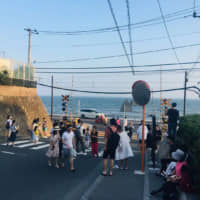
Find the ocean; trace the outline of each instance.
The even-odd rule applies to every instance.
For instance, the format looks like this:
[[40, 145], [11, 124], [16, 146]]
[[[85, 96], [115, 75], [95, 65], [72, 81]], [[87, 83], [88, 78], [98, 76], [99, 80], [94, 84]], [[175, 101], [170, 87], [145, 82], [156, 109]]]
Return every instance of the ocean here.
[[[124, 114], [124, 113], [119, 111], [125, 99], [129, 101], [133, 100], [130, 98], [107, 97], [73, 97], [73, 113], [76, 114], [81, 109], [87, 108], [91, 108], [95, 109], [99, 112], [103, 112], [106, 116], [111, 117], [118, 117], [123, 118]], [[160, 117], [160, 99], [156, 98], [152, 100], [151, 100], [146, 107], [146, 118], [149, 119], [151, 118], [150, 115], [155, 114], [157, 119], [161, 118]], [[200, 100], [198, 99], [187, 99], [186, 108], [186, 114], [200, 114]], [[138, 120], [142, 119], [142, 107], [140, 106], [132, 106], [132, 112], [127, 112], [126, 114], [127, 118]], [[64, 114], [62, 110], [62, 100], [61, 96], [54, 96], [54, 99], [53, 114]], [[51, 97], [49, 96], [40, 96], [40, 97], [44, 104], [49, 114], [51, 113]], [[171, 102], [176, 102], [177, 104], [177, 108], [181, 114], [179, 115], [183, 115], [183, 106], [184, 102], [183, 99], [172, 99]], [[70, 105], [68, 105], [68, 111], [70, 111]]]

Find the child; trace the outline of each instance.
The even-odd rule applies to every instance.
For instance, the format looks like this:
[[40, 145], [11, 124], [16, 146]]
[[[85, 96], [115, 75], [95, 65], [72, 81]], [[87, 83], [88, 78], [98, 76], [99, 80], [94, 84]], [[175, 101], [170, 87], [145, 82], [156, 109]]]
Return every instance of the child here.
[[53, 158], [57, 159], [56, 160], [56, 162], [55, 167], [58, 168], [59, 168], [58, 162], [59, 154], [59, 147], [60, 135], [60, 131], [59, 133], [60, 129], [59, 126], [55, 126], [57, 127], [54, 127], [54, 130], [52, 136], [51, 134], [50, 145], [48, 151], [46, 155], [47, 155], [48, 158], [49, 156], [48, 166], [51, 166], [52, 165], [51, 160]]
[[36, 146], [37, 145], [39, 138], [39, 128], [37, 124], [36, 126], [35, 124], [34, 130], [33, 134], [34, 132], [33, 141]]
[[93, 126], [91, 133], [91, 140], [92, 152], [92, 156], [97, 157], [98, 157], [98, 133], [96, 129], [97, 129], [96, 126]]
[[90, 141], [89, 140], [90, 136], [89, 131], [89, 127], [87, 127], [85, 135], [85, 145], [88, 150], [89, 146]]
[[12, 142], [12, 146], [16, 145], [15, 144], [16, 136], [18, 132], [18, 129], [15, 124], [15, 120], [12, 121], [11, 130], [11, 135], [9, 139], [10, 142]]

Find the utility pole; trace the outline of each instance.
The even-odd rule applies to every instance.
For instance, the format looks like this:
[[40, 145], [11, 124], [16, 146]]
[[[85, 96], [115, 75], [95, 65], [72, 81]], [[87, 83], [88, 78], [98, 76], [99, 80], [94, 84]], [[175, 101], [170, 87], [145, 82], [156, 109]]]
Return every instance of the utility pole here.
[[53, 76], [52, 74], [51, 81], [51, 121], [53, 118]]
[[186, 96], [187, 86], [188, 79], [187, 75], [188, 77], [188, 73], [189, 72], [185, 71], [185, 75], [184, 86], [184, 108], [183, 113], [184, 117], [186, 114]]
[[31, 71], [30, 73], [31, 69], [31, 38], [32, 34], [39, 34], [39, 32], [35, 29], [33, 30], [29, 28], [25, 28], [24, 30], [28, 32], [29, 37], [28, 42], [28, 60], [29, 74], [29, 81], [31, 77]]

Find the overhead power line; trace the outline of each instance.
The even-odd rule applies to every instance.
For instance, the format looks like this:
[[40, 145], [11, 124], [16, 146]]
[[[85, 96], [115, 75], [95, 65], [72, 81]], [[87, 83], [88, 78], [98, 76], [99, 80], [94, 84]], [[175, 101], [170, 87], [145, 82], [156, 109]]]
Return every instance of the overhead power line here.
[[119, 27], [116, 17], [114, 13], [114, 11], [110, 0], [107, 0], [111, 14], [112, 16], [117, 30], [121, 43], [122, 46], [127, 59], [133, 74], [134, 74], [134, 70], [132, 64], [131, 66], [131, 62], [129, 58], [128, 51], [127, 53], [126, 47], [123, 40]]
[[[131, 92], [112, 92], [100, 91], [96, 91], [82, 90], [72, 89], [60, 87], [53, 86], [54, 89], [56, 89], [70, 91], [75, 92], [86, 93], [101, 94], [109, 94], [116, 95], [125, 94], [123, 95], [127, 94], [131, 94]], [[162, 92], [167, 92], [173, 91], [184, 90], [184, 88], [175, 88], [171, 89], [168, 89], [162, 90]], [[36, 82], [38, 83], [36, 84], [42, 86], [52, 88], [52, 86], [50, 85], [45, 84], [41, 83]], [[187, 89], [197, 89], [197, 87], [195, 86], [191, 86], [189, 87], [185, 88]], [[160, 90], [157, 90], [153, 91], [153, 90], [150, 92], [155, 93], [161, 92]]]
[[[127, 56], [123, 54], [118, 54], [120, 55], [103, 56], [99, 57], [91, 57], [85, 58], [71, 59], [55, 60], [39, 61], [41, 60], [37, 61], [38, 60], [34, 61], [34, 65], [36, 63], [40, 64], [53, 63], [58, 63], [73, 62], [86, 61], [95, 60], [108, 59], [122, 57]], [[158, 52], [167, 51], [171, 50], [171, 48], [162, 48], [164, 49], [159, 49], [147, 51], [139, 52], [134, 53], [133, 55], [141, 55], [145, 54]], [[176, 49], [179, 49], [198, 46], [200, 45], [200, 43], [195, 43], [197, 44], [191, 44], [187, 45], [177, 46], [173, 47]], [[129, 53], [128, 55], [130, 55]]]
[[[76, 72], [78, 71], [68, 72], [64, 71], [60, 72], [56, 71], [38, 71], [34, 73], [47, 74], [88, 74], [86, 75], [93, 74], [116, 74], [121, 73], [119, 74], [129, 73], [133, 71], [91, 71], [93, 72], [89, 71], [89, 72], [84, 71], [80, 72], [81, 71]], [[156, 70], [139, 70], [134, 72], [141, 73], [148, 73], [165, 72], [169, 72], [182, 71], [186, 71], [192, 69], [190, 68], [180, 68], [176, 69], [172, 69]], [[200, 70], [200, 68], [195, 68], [195, 70]]]
[[[74, 44], [70, 46], [72, 47], [88, 47], [103, 46], [117, 45], [120, 43], [118, 42], [105, 42], [103, 43], [99, 43], [83, 44]], [[134, 42], [132, 40], [132, 43], [137, 43], [142, 42], [148, 41], [161, 40], [168, 38], [169, 37], [163, 36], [157, 36], [159, 37], [154, 37], [146, 38], [142, 39], [134, 40]], [[192, 33], [176, 34], [170, 36], [173, 37], [181, 37], [190, 36], [196, 34], [200, 34], [200, 32], [190, 32]], [[131, 41], [124, 41], [124, 43], [128, 43]]]
[[134, 66], [133, 53], [132, 38], [131, 23], [130, 8], [129, 4], [129, 0], [126, 0], [127, 12], [128, 23], [128, 27], [129, 41], [130, 52], [131, 60], [131, 65]]
[[176, 51], [172, 40], [168, 29], [164, 15], [162, 9], [160, 2], [160, 0], [157, 0], [157, 1], [161, 15], [163, 22], [163, 24], [165, 28], [165, 30], [167, 34], [170, 44], [176, 58], [177, 62], [181, 63], [180, 62], [180, 60], [179, 59]]
[[[77, 70], [93, 69], [110, 69], [125, 68], [129, 68], [129, 66], [108, 66], [104, 67], [61, 67], [63, 68], [59, 67], [35, 67], [36, 70], [44, 69], [47, 70], [52, 69], [61, 70], [65, 69], [70, 70], [75, 70], [79, 69]], [[162, 63], [158, 64], [142, 65], [136, 65], [133, 67], [138, 68], [144, 68], [153, 67], [168, 66], [181, 65], [179, 64], [184, 65], [200, 64], [200, 62], [199, 61], [193, 62], [192, 61], [190, 62], [174, 63]]]
[[[61, 31], [43, 30], [39, 30], [38, 32], [47, 34], [60, 35], [75, 35], [88, 34], [92, 34], [110, 32], [117, 31], [116, 27], [107, 27], [103, 28], [94, 29], [86, 30], [68, 31]], [[192, 16], [191, 13], [193, 11], [193, 7], [185, 9], [182, 10], [179, 10], [175, 12], [167, 14], [165, 16], [167, 22], [177, 20], [182, 19], [189, 16]], [[162, 23], [161, 18], [162, 17], [157, 17], [135, 23], [130, 25], [133, 26], [134, 29], [143, 27], [150, 26]], [[126, 30], [128, 29], [128, 25], [121, 25], [119, 27], [121, 31]], [[199, 8], [199, 6], [196, 6], [196, 8]], [[182, 17], [179, 17], [180, 16]]]

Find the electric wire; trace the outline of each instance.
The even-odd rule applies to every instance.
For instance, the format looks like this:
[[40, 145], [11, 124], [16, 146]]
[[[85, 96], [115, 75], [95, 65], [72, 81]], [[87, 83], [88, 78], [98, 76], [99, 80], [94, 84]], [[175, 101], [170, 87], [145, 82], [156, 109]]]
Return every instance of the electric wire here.
[[169, 32], [165, 19], [162, 8], [160, 2], [160, 0], [157, 0], [157, 1], [159, 8], [161, 16], [163, 21], [163, 26], [164, 24], [165, 30], [167, 35], [172, 49], [176, 58], [177, 62], [181, 63], [180, 62], [180, 61], [178, 57], [177, 53], [174, 47], [174, 45]]
[[[58, 71], [60, 72], [56, 71], [38, 71], [34, 73], [47, 74], [88, 74], [86, 75], [93, 74], [119, 74], [130, 73], [133, 71], [94, 71], [90, 72], [92, 71], [87, 72], [83, 71], [84, 72], [77, 71], [79, 72], [72, 71], [74, 72]], [[145, 73], [146, 75], [146, 73], [167, 72], [184, 71], [191, 69], [189, 68], [179, 68], [175, 69], [171, 69], [157, 70], [139, 70], [134, 72], [141, 73]], [[200, 70], [200, 68], [195, 68], [195, 70]]]
[[107, 0], [107, 2], [109, 6], [110, 11], [116, 27], [121, 43], [122, 46], [127, 59], [133, 74], [134, 74], [134, 70], [132, 65], [131, 67], [131, 64], [127, 50], [122, 37], [119, 27], [116, 17], [114, 13], [114, 11], [110, 0]]
[[[71, 70], [75, 70], [79, 69], [77, 70], [93, 69], [112, 69], [125, 68], [129, 68], [129, 66], [107, 66], [105, 67], [61, 67], [63, 68], [59, 67], [35, 67], [36, 70], [40, 70], [42, 69], [46, 70], [53, 69], [60, 70], [64, 69]], [[183, 65], [200, 64], [200, 62], [198, 61], [194, 62], [193, 61], [189, 62], [175, 63], [163, 63], [157, 64], [141, 65], [136, 65], [133, 67], [138, 68], [144, 68], [153, 67], [168, 66], [181, 65], [179, 64]]]
[[[81, 90], [75, 89], [65, 88], [54, 86], [53, 87], [50, 85], [45, 84], [37, 82], [37, 86], [38, 85], [42, 86], [56, 89], [69, 91], [74, 92], [86, 93], [105, 94], [113, 94], [111, 95], [117, 94], [115, 95], [124, 94], [131, 94], [131, 92], [111, 92], [101, 91], [97, 91]], [[186, 88], [175, 88], [171, 89], [167, 89], [161, 91], [163, 92], [167, 92], [174, 91], [183, 90]], [[185, 89], [197, 89], [197, 87], [195, 86], [190, 86]], [[153, 90], [150, 92], [155, 93], [162, 92], [159, 90]]]
[[[99, 43], [83, 44], [74, 44], [70, 46], [72, 47], [89, 47], [102, 46], [117, 45], [120, 43], [118, 42], [105, 42], [103, 43]], [[134, 40], [135, 41], [131, 43], [136, 43], [148, 41], [161, 40], [168, 38], [164, 36], [159, 36], [157, 37], [146, 38], [142, 39]], [[200, 34], [200, 32], [190, 32], [192, 33], [176, 34], [170, 36], [173, 37], [183, 37], [192, 35], [196, 34]], [[124, 43], [129, 43], [129, 41], [124, 41]]]
[[[105, 27], [107, 28], [103, 28], [87, 30], [69, 31], [61, 31], [43, 30], [38, 30], [39, 33], [52, 34], [57, 34], [70, 35], [74, 35], [90, 33], [95, 33], [95, 34], [100, 32], [111, 31], [117, 31], [116, 27]], [[174, 17], [184, 15], [182, 16], [184, 17], [182, 18], [187, 17], [187, 16], [184, 16], [185, 15], [190, 14], [193, 9], [193, 7], [189, 8], [181, 10], [171, 13], [165, 15], [166, 20]], [[157, 17], [150, 19], [134, 23], [135, 24], [131, 24], [131, 26], [139, 26], [140, 29], [140, 25], [148, 25], [148, 23], [154, 22], [158, 23], [156, 22], [163, 23], [159, 21], [162, 19], [160, 18], [162, 17]], [[128, 25], [123, 25], [119, 26], [120, 30], [126, 30], [128, 27]], [[196, 8], [199, 8], [199, 6], [196, 6]], [[149, 24], [150, 26], [155, 24]], [[189, 16], [193, 16], [191, 15], [187, 15]], [[138, 27], [133, 27], [136, 28]], [[176, 18], [175, 19], [176, 21]]]
[[[127, 56], [123, 54], [120, 54], [118, 55], [105, 56], [95, 57], [82, 58], [74, 59], [70, 59], [56, 60], [38, 61], [36, 60], [32, 63], [35, 64], [42, 64], [53, 63], [57, 63], [74, 62], [84, 61], [97, 60], [106, 59], [117, 58]], [[167, 51], [171, 50], [171, 48], [164, 48], [162, 49], [152, 50], [141, 52], [136, 52], [132, 55], [141, 55], [145, 54], [158, 52]], [[195, 43], [197, 44], [192, 44], [179, 46], [175, 46], [174, 49], [179, 49], [198, 46], [200, 45], [200, 43]], [[130, 55], [129, 53], [128, 55]]]
[[126, 0], [127, 13], [128, 23], [128, 27], [129, 41], [130, 52], [131, 60], [131, 65], [134, 66], [133, 53], [132, 38], [131, 23], [130, 8], [129, 4], [129, 0]]

